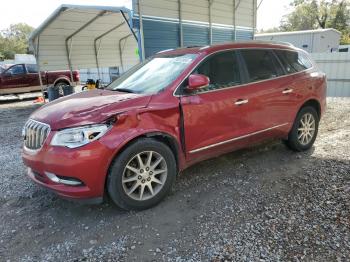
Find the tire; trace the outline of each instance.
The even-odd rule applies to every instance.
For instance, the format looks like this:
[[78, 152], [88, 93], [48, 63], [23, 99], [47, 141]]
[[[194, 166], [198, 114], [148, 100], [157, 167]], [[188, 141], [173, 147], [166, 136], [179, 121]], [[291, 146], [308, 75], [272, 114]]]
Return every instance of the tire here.
[[[150, 138], [142, 138], [133, 143], [120, 153], [111, 164], [107, 180], [107, 192], [114, 203], [121, 208], [127, 210], [140, 210], [147, 209], [156, 205], [168, 194], [176, 178], [176, 161], [172, 152], [168, 146], [161, 142]], [[151, 154], [151, 161], [148, 160]], [[152, 188], [152, 192], [149, 186], [149, 184]], [[141, 160], [142, 165], [139, 164]]]
[[60, 97], [64, 96], [64, 94], [63, 87], [69, 85], [69, 83], [62, 81], [60, 81], [55, 84], [56, 89], [57, 87], [59, 91], [59, 95]]
[[[311, 148], [317, 136], [319, 123], [319, 118], [318, 114], [314, 108], [310, 106], [306, 106], [301, 109], [298, 113], [295, 120], [291, 130], [288, 136], [288, 140], [285, 141], [287, 146], [291, 149], [298, 152], [305, 151]], [[306, 127], [303, 123], [308, 123], [310, 127]], [[311, 126], [310, 123], [315, 123]]]

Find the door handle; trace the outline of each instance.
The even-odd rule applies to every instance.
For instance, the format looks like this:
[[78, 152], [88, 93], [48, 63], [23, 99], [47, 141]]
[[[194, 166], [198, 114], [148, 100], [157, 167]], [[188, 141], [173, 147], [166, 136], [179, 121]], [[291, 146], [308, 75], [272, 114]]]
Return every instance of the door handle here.
[[242, 105], [248, 103], [248, 99], [239, 99], [233, 104], [238, 105]]
[[293, 89], [289, 88], [285, 89], [281, 92], [284, 94], [287, 94], [293, 92]]

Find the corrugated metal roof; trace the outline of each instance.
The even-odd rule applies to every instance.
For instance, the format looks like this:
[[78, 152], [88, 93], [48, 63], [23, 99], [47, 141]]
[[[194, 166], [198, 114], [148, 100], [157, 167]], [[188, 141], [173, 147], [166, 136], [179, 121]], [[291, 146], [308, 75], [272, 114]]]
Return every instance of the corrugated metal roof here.
[[[138, 45], [129, 27], [128, 22], [132, 27], [131, 11], [124, 7], [100, 6], [61, 5], [32, 33], [29, 40], [36, 51], [37, 60], [39, 65], [42, 70], [56, 70], [69, 68], [68, 56], [70, 59], [72, 69], [91, 68], [97, 68], [97, 62], [100, 67], [120, 66], [124, 63], [135, 64], [139, 62], [139, 58], [135, 51]], [[95, 49], [98, 58], [96, 62]]]

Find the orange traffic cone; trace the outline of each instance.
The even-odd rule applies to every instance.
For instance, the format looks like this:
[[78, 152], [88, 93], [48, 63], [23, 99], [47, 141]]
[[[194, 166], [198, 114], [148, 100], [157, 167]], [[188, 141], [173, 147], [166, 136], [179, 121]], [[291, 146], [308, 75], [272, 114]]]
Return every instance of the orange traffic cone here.
[[36, 103], [44, 103], [45, 101], [45, 99], [41, 96], [40, 96], [33, 102]]

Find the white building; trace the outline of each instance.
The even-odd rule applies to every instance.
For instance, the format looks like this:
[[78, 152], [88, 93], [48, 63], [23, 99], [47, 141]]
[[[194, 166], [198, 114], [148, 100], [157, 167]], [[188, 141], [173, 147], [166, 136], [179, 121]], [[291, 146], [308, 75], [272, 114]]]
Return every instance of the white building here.
[[338, 53], [339, 52], [349, 52], [350, 48], [350, 45], [339, 45]]
[[341, 33], [334, 29], [330, 28], [328, 29], [307, 30], [301, 31], [283, 32], [256, 34], [254, 39], [261, 40], [269, 40], [287, 42], [292, 43], [295, 47], [301, 48], [310, 53], [334, 52], [338, 50]]

